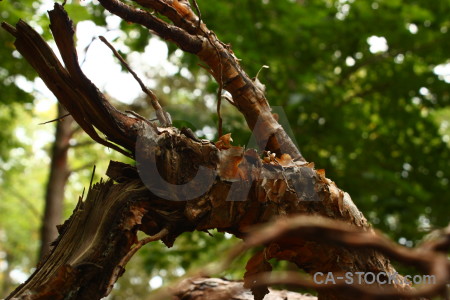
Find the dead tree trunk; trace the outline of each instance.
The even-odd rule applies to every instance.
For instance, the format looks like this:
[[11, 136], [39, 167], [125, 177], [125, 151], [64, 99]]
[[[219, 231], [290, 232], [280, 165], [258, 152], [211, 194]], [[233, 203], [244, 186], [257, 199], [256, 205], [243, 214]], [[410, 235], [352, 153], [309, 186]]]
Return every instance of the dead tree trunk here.
[[[38, 33], [21, 20], [15, 27], [3, 23], [4, 29], [14, 36], [16, 48], [36, 70], [47, 85], [85, 131], [96, 141], [135, 159], [138, 167], [112, 162], [107, 173], [110, 179], [92, 185], [85, 199], [81, 198], [72, 216], [59, 228], [60, 234], [50, 254], [27, 281], [16, 289], [7, 299], [99, 299], [108, 294], [132, 255], [145, 243], [159, 239], [170, 247], [178, 235], [186, 231], [216, 229], [231, 233], [245, 240], [247, 246], [264, 245], [264, 249], [248, 261], [245, 286], [251, 288], [256, 299], [262, 299], [267, 292], [266, 284], [277, 281], [266, 276], [271, 269], [268, 259], [289, 260], [310, 274], [317, 272], [367, 272], [391, 274], [395, 271], [383, 253], [420, 266], [427, 272], [439, 275], [437, 285], [412, 291], [407, 284], [394, 284], [390, 286], [318, 286], [293, 275], [285, 279], [287, 283], [318, 288], [320, 299], [381, 298], [385, 299], [414, 298], [442, 292], [450, 271], [446, 255], [438, 252], [434, 246], [417, 253], [393, 246], [375, 234], [348, 194], [342, 191], [319, 170], [306, 162], [271, 113], [262, 88], [243, 71], [230, 48], [218, 40], [182, 1], [138, 0], [139, 5], [156, 10], [172, 21], [173, 26], [142, 10], [138, 10], [115, 0], [99, 0], [104, 7], [128, 21], [146, 26], [161, 37], [174, 42], [183, 50], [196, 54], [208, 65], [221, 87], [233, 95], [232, 103], [242, 112], [260, 145], [279, 155], [262, 158], [255, 150], [231, 146], [225, 136], [216, 144], [203, 140], [199, 140], [189, 132], [170, 127], [161, 108], [154, 104], [163, 126], [136, 115], [127, 115], [115, 109], [80, 70], [74, 45], [72, 24], [62, 6], [55, 4], [55, 9], [50, 11], [51, 29], [64, 62], [64, 67]], [[248, 233], [252, 226], [269, 222], [278, 218], [283, 219], [259, 235]], [[142, 231], [151, 236], [141, 241], [137, 240], [137, 231]], [[107, 136], [107, 140], [100, 139], [97, 129]], [[298, 216], [290, 221], [289, 216]]]

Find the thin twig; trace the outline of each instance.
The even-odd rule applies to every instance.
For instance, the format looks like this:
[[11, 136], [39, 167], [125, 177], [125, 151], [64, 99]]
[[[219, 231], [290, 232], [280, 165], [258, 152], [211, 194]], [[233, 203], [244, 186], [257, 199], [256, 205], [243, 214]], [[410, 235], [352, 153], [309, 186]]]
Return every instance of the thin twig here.
[[223, 122], [221, 115], [221, 103], [223, 86], [222, 71], [222, 63], [221, 59], [220, 54], [216, 47], [216, 49], [219, 54], [220, 60], [220, 71], [219, 88], [217, 94], [217, 105], [218, 125], [218, 137], [220, 138], [223, 134], [222, 124]]
[[197, 23], [198, 28], [200, 28], [202, 21], [201, 11], [200, 10], [198, 4], [196, 0], [192, 0], [194, 6], [196, 10], [196, 12], [198, 16], [198, 25]]
[[84, 199], [85, 189], [85, 187], [83, 187], [83, 189], [81, 197], [80, 197], [82, 201]]
[[151, 124], [150, 122], [151, 120], [146, 119], [142, 116], [135, 112], [130, 110], [126, 110], [125, 112], [130, 114], [139, 119], [140, 120], [141, 120], [149, 124]]
[[86, 47], [85, 46], [84, 52], [84, 56], [83, 60], [80, 65], [83, 66], [86, 61], [87, 57], [87, 53], [91, 46], [95, 40], [96, 39], [95, 36], [94, 36]]
[[37, 124], [39, 125], [43, 125], [57, 121], [60, 121], [64, 119], [65, 117], [70, 116], [70, 113], [68, 113], [64, 115], [55, 119], [41, 123]]
[[89, 191], [91, 191], [94, 177], [96, 169], [96, 164], [95, 166], [94, 164], [93, 169], [90, 181], [89, 187]]
[[155, 110], [157, 118], [163, 126], [171, 126], [171, 121], [166, 112], [165, 113], [160, 105], [156, 96], [153, 92], [144, 85], [142, 81], [138, 76], [131, 68], [128, 64], [112, 45], [102, 36], [100, 36], [99, 39], [108, 46], [116, 57], [127, 69], [132, 75], [139, 84], [143, 92], [149, 96], [152, 105]]

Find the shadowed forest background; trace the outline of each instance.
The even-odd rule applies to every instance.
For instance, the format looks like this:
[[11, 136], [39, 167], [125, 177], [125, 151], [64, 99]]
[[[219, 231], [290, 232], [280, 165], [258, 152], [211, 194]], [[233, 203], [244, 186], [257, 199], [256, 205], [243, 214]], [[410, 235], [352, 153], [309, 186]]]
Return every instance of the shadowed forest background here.
[[[287, 117], [286, 128], [291, 131], [303, 155], [348, 193], [372, 224], [399, 243], [409, 247], [417, 245], [426, 234], [448, 224], [450, 207], [449, 179], [450, 175], [450, 32], [450, 1], [404, 0], [377, 1], [325, 0], [280, 0], [214, 1], [198, 0], [203, 19], [222, 41], [229, 43], [249, 75], [257, 77], [267, 88], [266, 93], [271, 105], [280, 107]], [[11, 39], [4, 31], [0, 31], [0, 222], [0, 297], [7, 295], [18, 283], [26, 279], [38, 261], [45, 199], [56, 123], [39, 124], [57, 118], [57, 104], [35, 73], [14, 49]], [[110, 58], [117, 70], [121, 68], [107, 47], [97, 40], [79, 34], [105, 35], [158, 96], [171, 114], [176, 127], [189, 126], [201, 137], [217, 141], [216, 84], [196, 58], [160, 41], [146, 30], [112, 16], [94, 1], [69, 1], [64, 7], [77, 24], [80, 59], [88, 74], [101, 74], [92, 80], [116, 103], [150, 118], [152, 113], [150, 105], [125, 69], [119, 80], [130, 80], [129, 90], [117, 91], [108, 81], [115, 80], [104, 70], [112, 66], [102, 64], [104, 56]], [[123, 278], [119, 281], [109, 299], [145, 299], [154, 288], [214, 260], [237, 240], [232, 236], [214, 232], [211, 239], [207, 233], [194, 232], [180, 237], [171, 250], [159, 243], [146, 246], [132, 259]], [[109, 159], [124, 160], [123, 156], [91, 142], [88, 136], [71, 123], [68, 156], [67, 184], [65, 189], [63, 222], [75, 207], [77, 198], [89, 184], [94, 163], [97, 168], [95, 179], [104, 174]], [[46, 11], [53, 6], [51, 1], [1, 1], [0, 8], [2, 20], [14, 24], [19, 18], [26, 20], [46, 38], [50, 38]], [[232, 132], [235, 145], [246, 145], [250, 136], [244, 118], [224, 100], [222, 110], [224, 133]], [[239, 280], [242, 276], [242, 268], [231, 268], [219, 275]], [[106, 26], [107, 31], [96, 28], [94, 24]], [[280, 263], [279, 268], [290, 267]]]

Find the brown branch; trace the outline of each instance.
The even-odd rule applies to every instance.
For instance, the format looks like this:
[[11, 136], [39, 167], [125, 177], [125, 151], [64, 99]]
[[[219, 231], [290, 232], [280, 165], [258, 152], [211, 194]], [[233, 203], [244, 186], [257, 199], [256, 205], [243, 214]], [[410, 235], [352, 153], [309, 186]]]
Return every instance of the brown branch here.
[[202, 23], [202, 17], [200, 9], [198, 4], [196, 0], [193, 0], [194, 7], [196, 11], [196, 13], [198, 17], [198, 22], [197, 26], [199, 29]]
[[147, 8], [152, 9], [162, 14], [172, 21], [175, 26], [180, 28], [192, 35], [196, 35], [201, 33], [201, 17], [197, 17], [192, 11], [189, 6], [189, 0], [172, 0], [168, 1], [164, 0], [132, 0], [142, 6]]
[[[276, 258], [286, 250], [286, 245], [293, 241], [293, 238], [319, 242], [323, 244], [331, 244], [354, 249], [373, 249], [410, 266], [415, 266], [431, 275], [435, 275], [436, 281], [416, 289], [397, 289], [393, 283], [386, 287], [355, 284], [350, 285], [343, 280], [339, 280], [334, 284], [319, 284], [296, 272], [283, 272], [271, 275], [271, 272], [257, 273], [246, 278], [246, 282], [251, 282], [254, 287], [277, 284], [284, 284], [309, 288], [313, 288], [319, 291], [338, 290], [353, 295], [358, 294], [372, 297], [377, 299], [408, 298], [432, 297], [445, 291], [446, 286], [450, 279], [450, 264], [446, 254], [438, 253], [431, 248], [427, 250], [423, 247], [411, 249], [395, 244], [383, 235], [374, 231], [351, 226], [347, 223], [317, 216], [299, 216], [288, 218], [283, 218], [250, 232], [244, 243], [236, 247], [230, 253], [227, 258], [223, 261], [222, 270], [232, 262], [237, 256], [254, 247], [262, 245], [266, 245], [265, 258], [266, 262], [272, 258]], [[275, 244], [279, 254], [273, 251]], [[404, 280], [399, 274], [397, 279]]]
[[248, 235], [242, 248], [236, 249], [237, 253], [233, 253], [231, 257], [238, 255], [242, 252], [259, 245], [267, 244], [288, 235], [295, 235], [308, 240], [322, 241], [359, 248], [371, 248], [384, 253], [391, 257], [406, 263], [415, 265], [422, 268], [435, 258], [425, 255], [425, 251], [420, 251], [412, 252], [408, 248], [394, 244], [393, 242], [382, 235], [368, 228], [360, 228], [353, 226], [349, 223], [316, 216], [297, 216], [299, 217], [283, 218], [278, 220], [270, 224], [265, 224], [262, 229], [255, 230]]
[[184, 30], [176, 26], [171, 25], [142, 10], [138, 10], [117, 0], [99, 0], [102, 6], [112, 13], [120, 17], [126, 21], [139, 24], [151, 30], [161, 37], [161, 38], [175, 42], [182, 50], [193, 53], [198, 52], [201, 48], [201, 41]]
[[[258, 274], [249, 278], [254, 284], [254, 286], [279, 285], [287, 285], [293, 287], [311, 288], [318, 291], [337, 292], [343, 296], [348, 295], [349, 299], [424, 299], [420, 297], [430, 297], [442, 295], [445, 290], [447, 282], [440, 281], [437, 285], [431, 284], [425, 285], [415, 290], [411, 289], [406, 289], [400, 290], [391, 286], [384, 287], [367, 285], [368, 284], [354, 284], [350, 285], [342, 281], [337, 281], [333, 284], [320, 284], [316, 283], [297, 272], [286, 271], [284, 272], [268, 272]], [[440, 278], [441, 279], [449, 279], [448, 277]], [[441, 260], [440, 263], [446, 262]]]
[[[338, 293], [344, 297], [348, 296], [353, 298], [372, 299], [417, 299], [423, 297], [431, 297], [445, 294], [446, 285], [450, 280], [450, 263], [445, 254], [439, 253], [441, 249], [436, 249], [422, 246], [412, 249], [397, 245], [383, 235], [373, 231], [350, 226], [346, 223], [316, 216], [301, 216], [283, 218], [260, 227], [256, 227], [249, 232], [244, 242], [234, 247], [215, 268], [205, 267], [190, 272], [185, 278], [173, 284], [167, 288], [170, 292], [163, 290], [155, 295], [155, 299], [166, 299], [171, 293], [175, 296], [182, 295], [186, 285], [191, 281], [202, 280], [196, 277], [207, 277], [221, 273], [229, 268], [233, 260], [248, 250], [258, 246], [265, 245], [264, 257], [266, 261], [272, 258], [270, 249], [275, 244], [283, 251], [282, 240], [293, 237], [305, 239], [309, 241], [319, 241], [325, 244], [338, 244], [347, 248], [364, 249], [370, 248], [375, 249], [408, 265], [414, 265], [432, 275], [436, 275], [437, 281], [420, 286], [416, 289], [398, 289], [395, 285], [407, 280], [400, 275], [395, 275], [390, 284], [387, 280], [385, 286], [376, 286], [355, 280], [354, 284], [349, 284], [342, 279], [346, 275], [338, 272], [334, 273], [335, 283], [329, 284], [313, 282], [310, 277], [297, 272], [290, 271], [257, 273], [246, 278], [246, 282], [251, 282], [254, 288], [269, 285], [288, 285], [294, 287], [311, 288], [320, 292], [328, 291]], [[237, 286], [230, 287], [224, 299], [231, 299], [246, 290], [236, 281]], [[441, 231], [439, 242], [445, 240], [450, 236], [449, 226]], [[211, 292], [207, 297], [221, 299], [221, 291]], [[192, 296], [201, 299], [209, 299], [200, 294]], [[392, 274], [386, 274], [383, 279], [387, 277]]]
[[[279, 156], [284, 153], [290, 154], [297, 161], [306, 161], [282, 127], [272, 116], [271, 109], [263, 92], [250, 78], [241, 67], [231, 48], [220, 41], [215, 34], [203, 23], [198, 27], [194, 26], [198, 20], [193, 11], [186, 6], [180, 7], [177, 0], [172, 1], [171, 5], [161, 0], [136, 0], [136, 2], [146, 7], [153, 9], [169, 18], [176, 26], [165, 24], [158, 27], [144, 23], [142, 19], [150, 19], [154, 24], [158, 19], [152, 15], [139, 11], [116, 0], [100, 0], [101, 4], [111, 12], [128, 21], [138, 23], [151, 29], [157, 34], [168, 41], [173, 42], [183, 50], [195, 54], [210, 67], [215, 78], [219, 85], [219, 92], [222, 88], [231, 93], [236, 106], [244, 116], [250, 129], [254, 132], [261, 150], [265, 148], [275, 153]], [[178, 36], [173, 34], [167, 35], [167, 30], [174, 28], [183, 33]], [[222, 100], [218, 99], [219, 105]]]

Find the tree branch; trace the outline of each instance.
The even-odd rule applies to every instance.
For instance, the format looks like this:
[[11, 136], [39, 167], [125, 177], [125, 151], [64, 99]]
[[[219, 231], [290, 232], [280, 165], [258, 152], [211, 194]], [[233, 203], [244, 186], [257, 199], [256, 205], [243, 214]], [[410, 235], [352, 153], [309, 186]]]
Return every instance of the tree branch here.
[[[220, 86], [219, 90], [224, 89], [231, 93], [236, 106], [244, 116], [250, 129], [255, 133], [258, 144], [261, 149], [265, 148], [279, 155], [286, 153], [296, 160], [301, 161], [306, 161], [290, 138], [273, 116], [270, 107], [262, 89], [243, 70], [230, 47], [219, 40], [215, 34], [202, 23], [200, 27], [195, 27], [195, 21], [199, 19], [192, 10], [186, 6], [182, 9], [175, 5], [179, 1], [172, 1], [170, 5], [160, 0], [135, 0], [141, 5], [154, 9], [169, 18], [176, 26], [169, 25], [149, 14], [139, 11], [116, 0], [100, 0], [101, 4], [112, 13], [128, 21], [143, 25], [152, 30], [157, 34], [168, 41], [173, 42], [183, 50], [195, 54], [208, 65]], [[142, 22], [143, 18], [152, 21]], [[170, 30], [170, 35], [166, 32]]]

